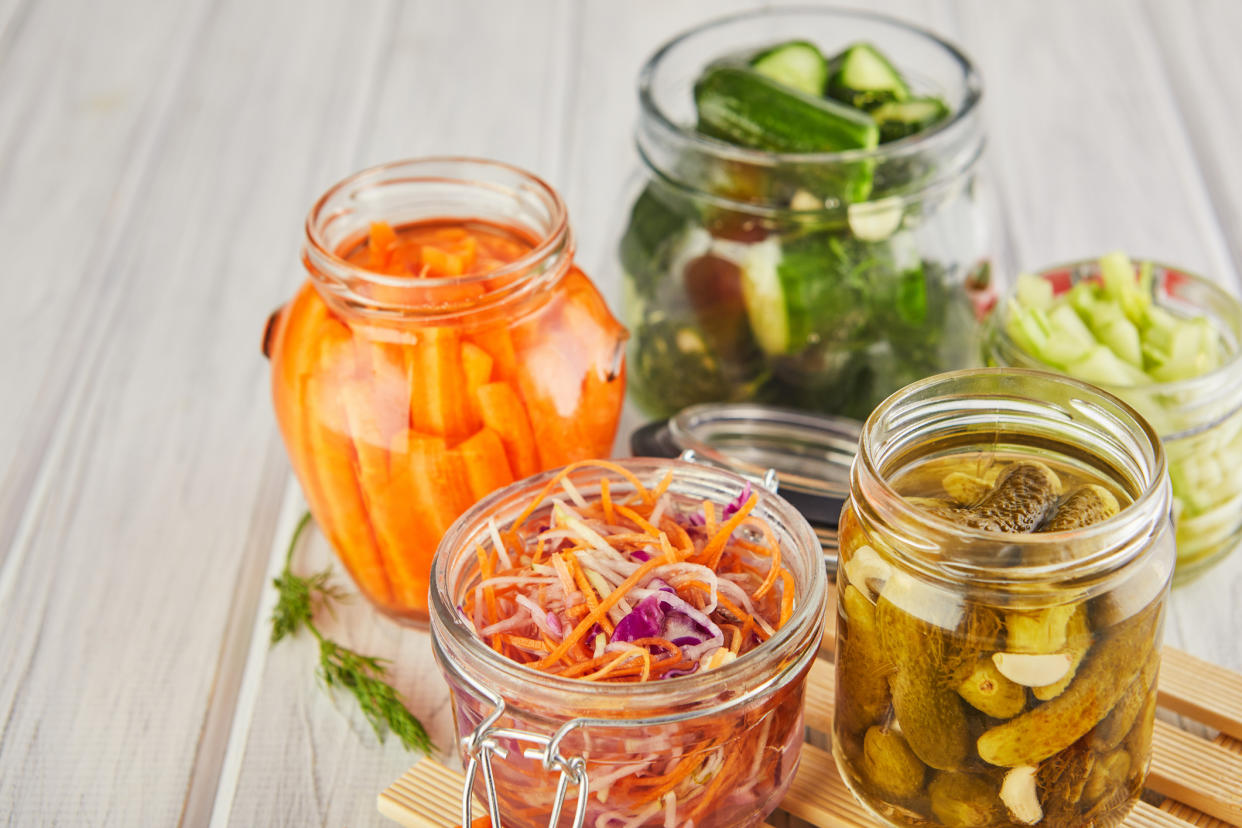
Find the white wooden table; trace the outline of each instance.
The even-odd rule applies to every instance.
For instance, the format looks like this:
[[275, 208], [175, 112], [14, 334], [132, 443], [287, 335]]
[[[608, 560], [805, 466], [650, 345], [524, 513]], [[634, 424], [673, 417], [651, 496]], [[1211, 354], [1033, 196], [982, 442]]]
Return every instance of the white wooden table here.
[[[579, 240], [580, 261], [615, 305], [620, 295], [610, 263], [634, 160], [635, 78], [644, 57], [674, 32], [746, 4], [732, 0], [598, 2], [215, 0], [0, 0], [0, 322], [0, 820], [13, 825], [376, 825], [374, 797], [412, 761], [393, 740], [381, 747], [345, 700], [336, 708], [313, 679], [314, 646], [304, 637], [268, 650], [269, 583], [300, 505], [274, 425], [259, 337], [267, 314], [303, 280], [298, 263], [301, 222], [313, 198], [343, 175], [379, 161], [430, 154], [476, 154], [539, 171], [565, 195]], [[990, 175], [999, 192], [1000, 263], [1032, 266], [1121, 248], [1209, 274], [1236, 292], [1242, 256], [1242, 5], [1233, 0], [1092, 3], [887, 0], [876, 5], [948, 35], [975, 57], [985, 77]], [[1167, 640], [1216, 663], [1242, 670], [1242, 558], [1241, 554], [1173, 597]], [[450, 745], [450, 714], [425, 635], [395, 627], [358, 602], [341, 615], [332, 631], [360, 650], [394, 658], [397, 683], [442, 747]], [[331, 560], [321, 539], [301, 559], [306, 570]]]

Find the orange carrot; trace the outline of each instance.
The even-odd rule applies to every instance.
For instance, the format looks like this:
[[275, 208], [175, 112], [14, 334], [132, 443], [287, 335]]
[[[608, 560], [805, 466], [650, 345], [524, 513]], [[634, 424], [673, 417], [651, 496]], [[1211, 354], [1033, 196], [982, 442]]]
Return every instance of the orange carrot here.
[[459, 336], [455, 328], [447, 327], [425, 327], [418, 332], [418, 342], [406, 348], [406, 366], [408, 382], [411, 389], [411, 422], [415, 430], [456, 440], [474, 432], [478, 427], [466, 396], [466, 382], [461, 360]]
[[406, 455], [411, 473], [413, 500], [411, 504], [430, 525], [438, 540], [451, 524], [472, 502], [460, 454], [448, 451], [444, 438], [411, 431], [406, 436]]
[[[407, 553], [407, 546], [416, 540], [416, 536], [411, 536], [407, 509], [400, 493], [393, 490], [394, 484], [389, 462], [389, 439], [381, 432], [378, 413], [386, 410], [374, 399], [372, 385], [360, 380], [342, 382], [339, 390], [358, 463], [361, 494], [371, 521], [374, 535], [385, 570], [388, 574], [395, 600], [405, 608], [426, 608], [428, 583], [426, 568], [418, 565], [423, 562]], [[405, 488], [409, 482], [395, 481], [396, 485]]]
[[[384, 604], [392, 602], [392, 591], [372, 530], [355, 471], [356, 458], [348, 433], [344, 409], [333, 377], [326, 374], [311, 374], [307, 379], [307, 400], [314, 413], [308, 419], [309, 449], [322, 495], [315, 511], [342, 559], [361, 588], [377, 602]], [[335, 320], [327, 319], [320, 332], [320, 366], [341, 366], [340, 370], [352, 370], [354, 363], [352, 339], [347, 328]], [[338, 380], [343, 383], [348, 377], [339, 375]]]
[[518, 397], [506, 382], [494, 382], [481, 385], [476, 392], [477, 398], [484, 425], [497, 433], [503, 444], [515, 479], [523, 478], [535, 473], [541, 468], [528, 416]]
[[491, 381], [494, 360], [486, 351], [470, 341], [463, 341], [461, 347], [461, 357], [465, 379], [467, 403], [471, 408], [472, 415], [477, 422], [484, 422], [477, 395], [478, 389], [483, 385]]
[[517, 362], [516, 353], [507, 320], [503, 320], [497, 323], [490, 323], [478, 329], [470, 331], [468, 335], [469, 340], [490, 355], [494, 361], [494, 379], [508, 381], [513, 375]]
[[511, 472], [503, 443], [493, 430], [485, 427], [458, 445], [457, 449], [463, 458], [470, 494], [473, 501], [477, 501], [487, 494], [512, 482], [514, 478]]

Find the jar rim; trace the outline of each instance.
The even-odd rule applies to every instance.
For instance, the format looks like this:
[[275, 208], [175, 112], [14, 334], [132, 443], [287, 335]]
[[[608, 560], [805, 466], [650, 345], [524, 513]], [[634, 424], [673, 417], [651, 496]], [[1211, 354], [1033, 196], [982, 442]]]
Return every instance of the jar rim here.
[[[752, 673], [767, 658], [790, 656], [778, 669], [764, 671], [760, 681], [730, 697], [730, 703], [742, 704], [778, 684], [804, 660], [799, 654], [785, 652], [806, 636], [808, 627], [823, 619], [826, 602], [827, 579], [815, 534], [800, 512], [778, 495], [756, 486], [759, 499], [751, 514], [775, 517], [797, 547], [814, 551], [814, 560], [808, 563], [809, 579], [789, 620], [757, 648], [729, 663], [710, 670], [647, 682], [618, 684], [563, 677], [531, 669], [496, 652], [463, 623], [449, 592], [451, 557], [469, 535], [477, 534], [498, 511], [528, 502], [532, 495], [566, 469], [588, 466], [591, 460], [539, 473], [489, 494], [459, 518], [441, 540], [432, 564], [430, 598], [432, 640], [447, 637], [487, 671], [496, 671], [515, 686], [537, 687], [555, 694], [588, 694], [605, 705], [625, 701], [630, 712], [679, 703], [715, 702], [731, 678], [735, 680]], [[736, 473], [719, 468], [667, 458], [626, 458], [612, 461], [640, 477], [673, 470], [726, 483], [739, 490], [749, 482]], [[677, 491], [678, 480], [675, 476], [669, 491]], [[816, 646], [806, 649], [813, 658]], [[609, 482], [625, 482], [619, 476]]]
[[[1182, 393], [1195, 392], [1201, 394], [1211, 388], [1241, 390], [1242, 386], [1242, 302], [1212, 280], [1182, 268], [1150, 258], [1131, 256], [1133, 263], [1150, 263], [1153, 270], [1172, 275], [1191, 283], [1210, 294], [1214, 300], [1227, 307], [1233, 315], [1233, 320], [1215, 320], [1230, 324], [1233, 341], [1223, 362], [1211, 371], [1189, 378], [1162, 382], [1154, 380], [1148, 383], [1126, 386], [1103, 384], [1097, 386], [1116, 396], [1127, 391], [1149, 393]], [[1032, 271], [1033, 275], [1043, 278], [1060, 271], [1099, 275], [1099, 259], [1075, 259]], [[1032, 361], [1029, 367], [1043, 365], [1015, 342], [1005, 329], [1000, 313], [996, 313], [992, 321], [992, 336]], [[1004, 305], [1016, 295], [1016, 284], [1000, 304]], [[1201, 315], [1214, 316], [1208, 309], [1201, 309]], [[1232, 384], [1225, 381], [1226, 376], [1239, 384]]]
[[[644, 117], [650, 117], [662, 132], [719, 159], [752, 164], [756, 166], [776, 166], [783, 163], [850, 163], [883, 158], [900, 158], [941, 142], [943, 136], [951, 133], [979, 107], [983, 90], [982, 78], [972, 61], [959, 47], [924, 27], [878, 12], [840, 7], [802, 6], [784, 6], [776, 8], [751, 10], [717, 18], [684, 31], [665, 42], [651, 55], [640, 70], [638, 86], [640, 111]], [[654, 75], [659, 65], [672, 51], [690, 40], [707, 32], [743, 21], [765, 17], [769, 18], [798, 14], [864, 20], [880, 23], [922, 38], [938, 47], [956, 61], [961, 71], [965, 95], [961, 106], [950, 113], [950, 117], [914, 135], [869, 149], [805, 153], [775, 152], [737, 146], [700, 134], [696, 130], [679, 125], [657, 104], [652, 88]]]
[[[1069, 561], [1038, 561], [1032, 564], [982, 563], [952, 559], [952, 569], [955, 574], [970, 573], [984, 582], [1037, 582], [1061, 577], [1069, 566], [1078, 578], [1088, 578], [1118, 571], [1138, 557], [1146, 547], [1142, 544], [1106, 544], [1102, 539], [1125, 534], [1122, 530], [1137, 515], [1154, 515], [1159, 520], [1167, 516], [1171, 499], [1164, 446], [1150, 423], [1128, 403], [1105, 390], [1082, 381], [1049, 371], [1024, 368], [972, 368], [938, 374], [913, 383], [894, 393], [873, 410], [863, 427], [854, 473], [862, 469], [884, 498], [884, 502], [904, 523], [969, 543], [997, 546], [1017, 545], [1054, 549], [1073, 541], [1081, 546], [1095, 541], [1099, 550]], [[908, 502], [890, 483], [874, 461], [880, 453], [876, 440], [882, 422], [912, 398], [934, 386], [989, 376], [1032, 380], [1074, 388], [1084, 401], [1102, 402], [1120, 412], [1129, 422], [1124, 424], [1141, 437], [1151, 457], [1144, 465], [1147, 479], [1142, 490], [1114, 516], [1084, 527], [1052, 532], [1011, 533], [966, 527]], [[1040, 402], [1018, 394], [997, 395], [993, 398]], [[858, 494], [856, 480], [852, 495]]]
[[[418, 286], [428, 289], [468, 286], [509, 276], [516, 276], [515, 282], [522, 285], [540, 275], [538, 264], [563, 250], [572, 257], [574, 246], [566, 207], [559, 193], [539, 176], [514, 165], [495, 160], [465, 156], [424, 156], [381, 163], [356, 172], [336, 182], [313, 203], [304, 222], [305, 255], [317, 265], [328, 267], [347, 278], [369, 285], [393, 288], [411, 288], [409, 276], [378, 273], [347, 261], [333, 249], [324, 232], [328, 221], [341, 214], [342, 210], [328, 211], [329, 205], [343, 194], [352, 191], [351, 198], [361, 191], [390, 184], [460, 184], [502, 194], [511, 193], [516, 196], [519, 190], [487, 179], [488, 172], [510, 177], [522, 188], [528, 188], [548, 209], [548, 227], [529, 251], [511, 262], [489, 270], [455, 276], [418, 277]], [[474, 178], [465, 177], [472, 169], [479, 175]], [[460, 168], [461, 173], [451, 174], [444, 170]], [[449, 219], [470, 217], [443, 216]]]

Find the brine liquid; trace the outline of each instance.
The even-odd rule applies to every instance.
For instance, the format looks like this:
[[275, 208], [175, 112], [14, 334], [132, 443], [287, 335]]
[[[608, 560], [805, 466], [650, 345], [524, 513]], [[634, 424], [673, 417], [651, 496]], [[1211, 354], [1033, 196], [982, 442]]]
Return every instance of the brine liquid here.
[[1089, 484], [1102, 486], [1114, 496], [1122, 509], [1132, 501], [1130, 495], [1095, 469], [1046, 453], [1031, 454], [1011, 452], [978, 451], [965, 454], [932, 457], [910, 465], [892, 478], [889, 484], [899, 493], [909, 498], [929, 498], [964, 507], [973, 505], [969, 497], [972, 484], [984, 491], [994, 483], [1007, 468], [1018, 462], [1038, 462], [1051, 469], [1060, 481], [1060, 493], [1057, 499], [1058, 507], [1075, 491]]
[[515, 228], [477, 220], [436, 219], [393, 226], [380, 222], [373, 223], [367, 236], [344, 246], [338, 255], [350, 263], [376, 273], [422, 277], [450, 277], [484, 274], [514, 262], [534, 249], [535, 242]]

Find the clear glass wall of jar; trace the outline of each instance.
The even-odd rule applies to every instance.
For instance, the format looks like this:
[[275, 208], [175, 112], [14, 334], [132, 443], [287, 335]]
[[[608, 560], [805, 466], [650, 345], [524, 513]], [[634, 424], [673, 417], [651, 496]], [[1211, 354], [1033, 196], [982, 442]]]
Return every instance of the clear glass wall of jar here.
[[[455, 518], [488, 492], [534, 473], [580, 459], [609, 455], [624, 395], [624, 333], [587, 277], [574, 264], [574, 244], [564, 204], [553, 190], [529, 173], [495, 162], [452, 158], [401, 161], [365, 170], [335, 185], [317, 202], [307, 218], [303, 262], [310, 276], [292, 301], [270, 320], [264, 346], [271, 359], [273, 399], [282, 436], [312, 512], [359, 588], [376, 607], [401, 621], [426, 623], [431, 558], [441, 537]], [[379, 270], [373, 256], [396, 254], [411, 257]]]
[[1162, 447], [1153, 429], [1128, 405], [1088, 385], [1049, 373], [1014, 369], [981, 369], [941, 375], [903, 389], [877, 408], [865, 425], [841, 528], [835, 754], [844, 777], [859, 799], [890, 825], [1118, 825], [1141, 791], [1150, 761], [1162, 621], [1174, 560], [1169, 487]]
[[[652, 415], [664, 416], [699, 402], [757, 400], [864, 419], [873, 406], [898, 388], [937, 371], [978, 365], [979, 323], [996, 296], [985, 261], [987, 242], [978, 170], [984, 142], [979, 112], [982, 82], [970, 60], [952, 45], [921, 29], [868, 12], [822, 9], [794, 9], [748, 13], [707, 24], [666, 44], [646, 63], [639, 80], [637, 144], [641, 165], [619, 252], [631, 340], [630, 385], [635, 400]], [[941, 96], [951, 116], [921, 133], [868, 150], [826, 153], [781, 154], [739, 147], [697, 133], [693, 84], [708, 64], [789, 40], [809, 40], [828, 55], [858, 41], [874, 43], [897, 64], [917, 93]], [[840, 185], [861, 174], [870, 182], [869, 195]]]
[[[794, 578], [793, 614], [767, 641], [728, 664], [705, 672], [639, 683], [615, 684], [571, 679], [530, 669], [498, 654], [480, 639], [459, 610], [478, 579], [477, 543], [488, 544], [489, 520], [506, 527], [533, 501], [552, 475], [544, 474], [495, 493], [462, 517], [445, 538], [434, 562], [431, 625], [434, 653], [450, 687], [463, 761], [468, 761], [485, 742], [503, 747], [506, 754], [489, 756], [503, 825], [533, 828], [547, 826], [560, 773], [523, 754], [574, 720], [591, 720], [569, 731], [558, 747], [567, 763], [583, 756], [590, 792], [584, 825], [655, 826], [693, 824], [702, 828], [757, 825], [779, 804], [796, 772], [803, 738], [803, 700], [806, 675], [816, 655], [824, 621], [826, 577], [819, 545], [806, 520], [784, 500], [763, 490], [752, 515], [768, 523], [781, 543], [781, 560]], [[671, 495], [723, 504], [735, 498], [747, 481], [731, 472], [675, 460], [631, 459], [618, 462], [647, 486], [655, 486], [672, 469]], [[623, 476], [591, 466], [572, 473], [573, 488], [589, 501], [598, 500], [602, 480], [606, 478], [616, 499], [634, 490]], [[574, 811], [576, 784], [570, 784], [561, 826]], [[473, 789], [481, 802], [488, 802], [481, 771]], [[502, 700], [503, 715], [488, 719]], [[548, 512], [546, 504], [533, 519]]]
[[[1126, 386], [1096, 383], [1135, 406], [1160, 434], [1169, 462], [1177, 543], [1176, 584], [1187, 582], [1242, 546], [1242, 303], [1209, 280], [1166, 265], [1151, 264], [1150, 298], [1153, 305], [1179, 318], [1205, 317], [1218, 336], [1223, 357], [1217, 368], [1189, 379]], [[1044, 367], [1039, 360], [1022, 349], [1005, 330], [1003, 307], [993, 318], [986, 348], [988, 361], [999, 366]], [[1050, 282], [1057, 297], [1078, 283], [1099, 279], [1099, 261], [1080, 261], [1043, 270], [1038, 275]]]

